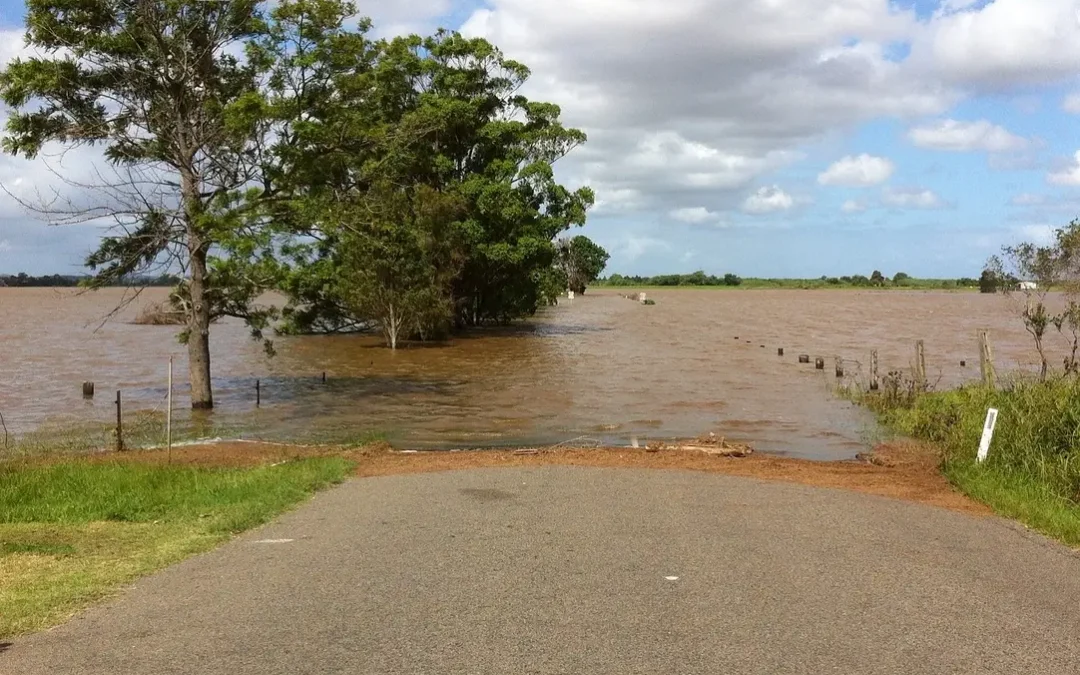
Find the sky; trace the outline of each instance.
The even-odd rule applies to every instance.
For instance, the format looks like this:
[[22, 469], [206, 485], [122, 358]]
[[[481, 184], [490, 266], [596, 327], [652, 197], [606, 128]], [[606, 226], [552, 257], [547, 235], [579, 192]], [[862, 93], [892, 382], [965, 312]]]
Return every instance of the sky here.
[[[702, 271], [783, 278], [902, 272], [921, 277], [977, 276], [988, 256], [1016, 241], [1043, 241], [1080, 214], [1080, 0], [430, 0], [361, 0], [360, 11], [374, 20], [378, 35], [427, 32], [441, 26], [488, 39], [533, 71], [525, 95], [561, 105], [564, 123], [586, 131], [589, 141], [557, 164], [557, 175], [568, 187], [591, 185], [598, 199], [582, 232], [611, 252], [607, 273], [650, 274]], [[45, 226], [0, 190], [0, 272], [75, 273], [101, 233], [91, 225]], [[0, 155], [0, 185], [17, 194], [35, 194], [52, 186], [49, 166]], [[22, 51], [22, 3], [0, 0], [0, 64]], [[52, 157], [51, 168], [86, 175], [86, 156]]]

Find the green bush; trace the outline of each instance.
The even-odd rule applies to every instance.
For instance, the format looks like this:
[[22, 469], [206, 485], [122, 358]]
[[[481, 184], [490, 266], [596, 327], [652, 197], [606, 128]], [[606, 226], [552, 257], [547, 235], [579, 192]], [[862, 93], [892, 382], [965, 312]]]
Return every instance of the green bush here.
[[1021, 378], [1000, 391], [978, 386], [964, 387], [956, 390], [923, 394], [906, 404], [888, 405], [880, 395], [871, 404], [881, 415], [885, 423], [909, 435], [938, 443], [944, 451], [946, 469], [952, 463], [974, 461], [988, 408], [997, 408], [999, 413], [987, 467], [1025, 474], [1046, 484], [1058, 496], [1080, 504], [1080, 381], [1074, 378], [1059, 378], [1041, 382]]
[[[933, 442], [943, 451], [942, 472], [954, 485], [1004, 516], [1011, 517], [1074, 546], [1080, 546], [1080, 382], [1076, 378], [1062, 377], [1041, 382], [1029, 378], [1016, 380], [999, 391], [975, 385], [945, 392], [917, 392], [901, 386], [874, 394], [863, 394], [860, 401], [877, 412], [883, 423], [904, 434]], [[975, 460], [988, 408], [996, 408], [999, 413], [987, 461], [978, 464]]]

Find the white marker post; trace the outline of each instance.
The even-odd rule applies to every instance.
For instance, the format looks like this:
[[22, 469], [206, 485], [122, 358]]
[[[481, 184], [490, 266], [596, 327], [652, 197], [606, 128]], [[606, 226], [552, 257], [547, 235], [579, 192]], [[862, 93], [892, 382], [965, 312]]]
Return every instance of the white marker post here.
[[977, 456], [977, 462], [982, 463], [987, 457], [996, 424], [998, 413], [997, 409], [989, 408], [987, 414]]
[[166, 434], [168, 463], [171, 464], [172, 432], [172, 417], [173, 403], [172, 399], [173, 393], [173, 357], [170, 355], [168, 366], [167, 388], [168, 386], [167, 399]]

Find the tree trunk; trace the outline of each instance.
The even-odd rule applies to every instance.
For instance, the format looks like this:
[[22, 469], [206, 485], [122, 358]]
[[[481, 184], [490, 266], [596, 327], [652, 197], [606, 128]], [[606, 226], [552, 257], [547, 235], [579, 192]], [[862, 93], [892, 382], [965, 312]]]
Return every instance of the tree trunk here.
[[188, 320], [188, 342], [189, 372], [191, 392], [191, 404], [193, 409], [212, 409], [213, 403], [211, 380], [209, 342], [210, 308], [206, 298], [207, 251], [200, 245], [190, 252], [191, 260], [191, 277], [189, 287], [191, 298], [191, 308]]
[[198, 181], [194, 172], [181, 170], [181, 189], [184, 202], [189, 260], [189, 283], [190, 303], [187, 315], [189, 371], [192, 409], [207, 410], [213, 408], [213, 402], [210, 369], [209, 333], [211, 308], [207, 298], [207, 261], [209, 246], [196, 228], [196, 222], [201, 206], [198, 195]]

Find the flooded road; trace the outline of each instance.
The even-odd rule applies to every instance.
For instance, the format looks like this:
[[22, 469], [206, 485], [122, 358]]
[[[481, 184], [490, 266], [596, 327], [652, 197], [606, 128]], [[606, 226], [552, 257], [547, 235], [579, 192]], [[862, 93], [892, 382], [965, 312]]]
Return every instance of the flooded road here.
[[[265, 438], [340, 436], [347, 430], [375, 430], [401, 447], [438, 448], [554, 444], [584, 437], [610, 443], [693, 436], [711, 431], [770, 452], [820, 459], [849, 458], [875, 440], [878, 433], [868, 413], [834, 397], [833, 356], [843, 356], [847, 377], [863, 377], [871, 348], [880, 351], [880, 371], [910, 367], [916, 338], [925, 340], [928, 377], [940, 387], [978, 378], [977, 329], [989, 328], [999, 369], [1031, 365], [1035, 352], [1007, 298], [969, 293], [907, 291], [691, 290], [649, 291], [658, 304], [646, 307], [620, 296], [625, 290], [603, 289], [564, 303], [515, 328], [481, 330], [444, 344], [391, 351], [369, 336], [275, 337], [277, 356], [267, 357], [240, 321], [226, 321], [213, 327], [211, 337], [216, 405], [212, 421], [235, 435]], [[21, 434], [47, 422], [111, 418], [115, 389], [123, 390], [128, 409], [163, 407], [168, 358], [175, 356], [177, 420], [188, 418], [185, 348], [175, 342], [176, 327], [139, 326], [129, 323], [144, 302], [165, 297], [165, 289], [150, 290], [99, 328], [123, 293], [118, 289], [77, 296], [70, 289], [18, 289], [0, 288], [0, 410], [10, 431]], [[826, 372], [796, 363], [799, 353], [826, 357]], [[97, 383], [98, 398], [84, 402], [79, 387], [85, 379]], [[255, 379], [261, 380], [262, 407], [255, 409]], [[1064, 342], [1055, 334], [1050, 344], [1059, 351]]]

